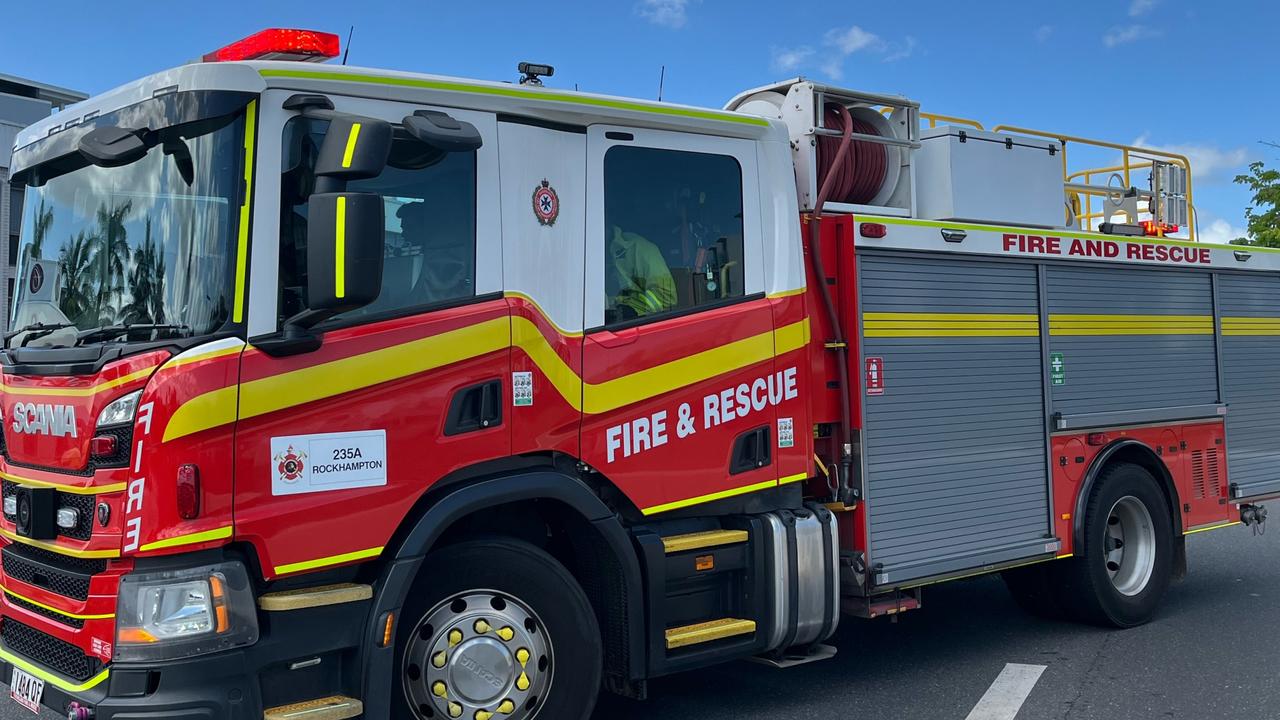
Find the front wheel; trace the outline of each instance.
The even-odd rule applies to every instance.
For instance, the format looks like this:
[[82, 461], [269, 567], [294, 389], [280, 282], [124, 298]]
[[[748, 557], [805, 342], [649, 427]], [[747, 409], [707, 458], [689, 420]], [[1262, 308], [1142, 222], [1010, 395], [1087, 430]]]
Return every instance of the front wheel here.
[[1082, 543], [1061, 573], [1068, 605], [1074, 615], [1085, 621], [1118, 627], [1131, 627], [1151, 620], [1170, 582], [1172, 574], [1173, 530], [1168, 504], [1154, 477], [1144, 468], [1131, 464], [1118, 464], [1104, 471], [1092, 491], [1086, 507]]
[[570, 573], [550, 555], [528, 543], [504, 537], [463, 542], [443, 549], [427, 558], [404, 613], [398, 645], [401, 711], [394, 716], [430, 720], [442, 718], [531, 720], [542, 718], [585, 720], [594, 706], [601, 677], [601, 641], [596, 619], [588, 600]]

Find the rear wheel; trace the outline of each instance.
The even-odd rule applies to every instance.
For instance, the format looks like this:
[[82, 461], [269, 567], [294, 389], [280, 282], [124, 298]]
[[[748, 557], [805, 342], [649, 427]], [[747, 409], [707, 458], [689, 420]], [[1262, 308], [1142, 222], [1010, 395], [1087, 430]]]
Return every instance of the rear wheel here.
[[549, 554], [527, 543], [505, 538], [468, 541], [444, 548], [427, 559], [403, 616], [398, 644], [401, 709], [395, 716], [428, 720], [442, 718], [531, 720], [553, 718], [584, 720], [594, 707], [601, 677], [601, 642], [596, 619], [588, 600], [570, 573]]
[[1173, 555], [1173, 528], [1167, 502], [1154, 477], [1142, 467], [1131, 464], [1119, 464], [1106, 469], [1095, 485], [1086, 506], [1082, 541], [1071, 559], [1060, 568], [1065, 600], [1071, 612], [1082, 620], [1104, 625], [1130, 627], [1142, 624], [1151, 619], [1171, 580]]

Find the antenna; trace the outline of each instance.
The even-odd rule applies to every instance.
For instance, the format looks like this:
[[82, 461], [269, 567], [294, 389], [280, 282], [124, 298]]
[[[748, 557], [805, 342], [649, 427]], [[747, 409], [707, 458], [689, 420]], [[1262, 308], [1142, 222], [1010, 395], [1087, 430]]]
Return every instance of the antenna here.
[[662, 64], [660, 72], [660, 78], [659, 89], [657, 99], [660, 103], [662, 100], [665, 77], [665, 64]]
[[354, 30], [354, 25], [351, 25], [349, 31], [348, 38], [343, 52], [342, 65], [346, 66], [351, 44], [351, 42]]

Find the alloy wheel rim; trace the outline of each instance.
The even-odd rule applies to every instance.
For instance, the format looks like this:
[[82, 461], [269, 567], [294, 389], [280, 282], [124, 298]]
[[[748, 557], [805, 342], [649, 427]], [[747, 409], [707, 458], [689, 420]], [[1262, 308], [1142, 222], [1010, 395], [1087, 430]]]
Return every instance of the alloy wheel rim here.
[[525, 720], [534, 717], [545, 700], [553, 673], [551, 642], [543, 622], [525, 603], [507, 594], [481, 589], [458, 594], [443, 601], [422, 617], [406, 645], [402, 666], [404, 692], [418, 720], [433, 720], [437, 718], [473, 720]]

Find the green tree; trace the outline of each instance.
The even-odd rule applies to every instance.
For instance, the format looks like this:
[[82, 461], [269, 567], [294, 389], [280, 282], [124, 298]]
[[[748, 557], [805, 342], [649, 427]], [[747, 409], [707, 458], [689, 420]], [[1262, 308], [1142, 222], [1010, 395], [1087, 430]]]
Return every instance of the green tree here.
[[1231, 241], [1236, 244], [1272, 247], [1280, 247], [1280, 171], [1266, 168], [1261, 161], [1250, 163], [1248, 174], [1237, 175], [1235, 182], [1249, 187], [1254, 197], [1246, 211], [1248, 237]]

